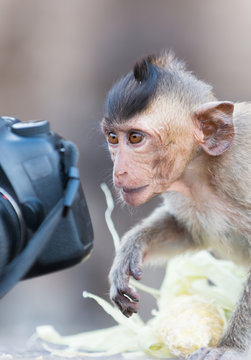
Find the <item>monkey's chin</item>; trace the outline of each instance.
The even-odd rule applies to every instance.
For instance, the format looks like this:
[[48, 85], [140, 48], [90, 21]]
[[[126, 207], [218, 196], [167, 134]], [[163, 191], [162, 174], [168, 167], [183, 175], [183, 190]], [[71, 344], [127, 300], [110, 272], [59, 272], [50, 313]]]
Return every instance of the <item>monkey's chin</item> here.
[[143, 204], [148, 201], [150, 197], [149, 196], [147, 189], [148, 189], [148, 185], [146, 185], [141, 187], [135, 188], [129, 188], [131, 189], [126, 188], [122, 188], [121, 190], [121, 194], [123, 198], [124, 201], [129, 205], [134, 206], [138, 206]]

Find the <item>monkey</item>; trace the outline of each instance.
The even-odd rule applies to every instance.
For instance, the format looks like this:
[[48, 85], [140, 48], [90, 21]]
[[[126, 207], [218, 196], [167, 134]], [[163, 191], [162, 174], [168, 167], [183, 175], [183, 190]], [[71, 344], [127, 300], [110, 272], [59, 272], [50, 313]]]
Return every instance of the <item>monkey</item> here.
[[[146, 218], [127, 232], [122, 239], [109, 274], [111, 300], [115, 303], [124, 315], [129, 317], [139, 309], [139, 295], [129, 285], [130, 276], [140, 281], [143, 273], [143, 265], [155, 259], [167, 259], [188, 250], [210, 249], [216, 256], [231, 259], [237, 263], [250, 267], [251, 251], [251, 103], [245, 102], [220, 101], [215, 96], [211, 85], [199, 79], [169, 50], [158, 56], [150, 55], [137, 62], [128, 74], [115, 83], [107, 94], [101, 127], [107, 142], [113, 165], [113, 183], [121, 199], [130, 206], [138, 206], [159, 195], [162, 203]], [[228, 326], [216, 348], [201, 349], [190, 356], [189, 360], [200, 360], [237, 359], [248, 350], [251, 344], [251, 273], [247, 271], [247, 280]]]

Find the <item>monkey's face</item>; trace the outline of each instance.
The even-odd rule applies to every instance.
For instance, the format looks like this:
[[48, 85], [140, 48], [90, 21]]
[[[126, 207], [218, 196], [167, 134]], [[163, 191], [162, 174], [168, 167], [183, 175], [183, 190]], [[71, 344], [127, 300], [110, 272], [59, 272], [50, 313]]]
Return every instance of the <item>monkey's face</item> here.
[[114, 167], [113, 168], [113, 181], [116, 188], [119, 192], [126, 203], [135, 206], [141, 205], [157, 194], [167, 191], [170, 186], [182, 173], [190, 156], [193, 144], [193, 138], [188, 133], [185, 137], [182, 129], [177, 130], [176, 128], [170, 129], [166, 121], [163, 121], [159, 115], [149, 112], [142, 115], [138, 115], [126, 122], [114, 124], [111, 128], [105, 129], [105, 133]]

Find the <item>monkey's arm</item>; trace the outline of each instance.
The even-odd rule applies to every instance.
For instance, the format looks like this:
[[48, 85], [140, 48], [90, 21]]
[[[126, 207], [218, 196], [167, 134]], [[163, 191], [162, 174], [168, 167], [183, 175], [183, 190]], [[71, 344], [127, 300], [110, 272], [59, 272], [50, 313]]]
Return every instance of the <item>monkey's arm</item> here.
[[186, 229], [182, 227], [174, 217], [166, 211], [164, 207], [159, 207], [149, 217], [145, 219], [138, 225], [133, 228], [124, 235], [119, 249], [116, 255], [109, 275], [110, 285], [110, 296], [112, 300], [119, 308], [124, 315], [128, 317], [137, 312], [139, 297], [128, 284], [130, 276], [133, 276], [136, 280], [140, 280], [142, 276], [142, 266], [144, 261], [153, 256], [158, 254], [168, 256], [180, 253], [194, 245], [191, 237]]
[[230, 321], [227, 329], [224, 335], [217, 346], [234, 347], [242, 351], [248, 350], [248, 345], [251, 346], [251, 272], [250, 270], [249, 275], [244, 287], [243, 292], [241, 296]]

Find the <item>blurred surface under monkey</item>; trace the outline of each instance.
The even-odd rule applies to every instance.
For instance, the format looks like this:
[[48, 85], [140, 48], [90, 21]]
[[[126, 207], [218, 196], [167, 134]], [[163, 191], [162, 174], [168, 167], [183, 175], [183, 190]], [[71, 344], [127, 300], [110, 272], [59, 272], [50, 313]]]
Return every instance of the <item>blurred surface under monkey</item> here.
[[[162, 194], [162, 204], [151, 215], [125, 234], [110, 272], [111, 298], [127, 317], [137, 312], [139, 297], [128, 285], [129, 277], [141, 279], [143, 262], [158, 256], [168, 258], [189, 249], [211, 248], [218, 255], [249, 266], [251, 258], [251, 104], [219, 101], [215, 98], [209, 85], [199, 80], [170, 52], [158, 57], [150, 56], [137, 63], [133, 70], [112, 87], [107, 96], [105, 114], [101, 125], [106, 137], [114, 166], [113, 171], [114, 184], [124, 201], [131, 205], [136, 206], [144, 203], [155, 195]], [[191, 355], [190, 359], [238, 359], [240, 354], [247, 350], [251, 342], [251, 276], [250, 274], [228, 327], [216, 349], [202, 349]]]

